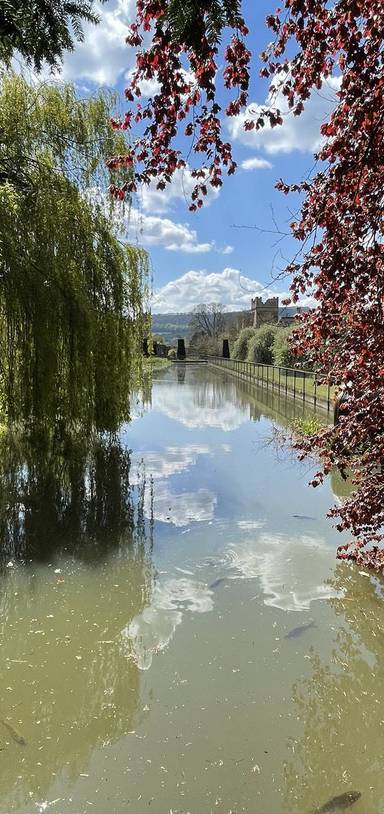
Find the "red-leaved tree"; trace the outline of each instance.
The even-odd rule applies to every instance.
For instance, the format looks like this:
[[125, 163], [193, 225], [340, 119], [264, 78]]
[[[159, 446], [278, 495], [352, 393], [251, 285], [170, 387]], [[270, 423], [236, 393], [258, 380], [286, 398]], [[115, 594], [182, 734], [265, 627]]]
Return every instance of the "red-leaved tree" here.
[[[321, 126], [323, 141], [317, 157], [317, 171], [310, 179], [291, 187], [280, 180], [276, 186], [284, 193], [299, 191], [304, 197], [299, 222], [291, 224], [292, 232], [301, 245], [300, 257], [286, 269], [292, 275], [291, 301], [296, 302], [303, 294], [312, 293], [318, 306], [301, 320], [293, 340], [298, 351], [304, 348], [323, 382], [335, 384], [343, 394], [338, 424], [320, 430], [314, 438], [299, 442], [300, 457], [315, 453], [322, 465], [311, 483], [316, 487], [333, 468], [352, 475], [356, 491], [342, 506], [331, 509], [339, 530], [349, 529], [354, 537], [351, 543], [338, 549], [338, 557], [354, 559], [381, 570], [384, 566], [384, 553], [378, 544], [384, 537], [384, 282], [383, 247], [384, 152], [383, 63], [384, 0], [285, 0], [283, 7], [267, 17], [267, 26], [273, 31], [273, 41], [262, 55], [261, 75], [271, 79], [276, 102], [254, 115], [249, 107], [245, 129], [280, 126], [284, 120], [277, 103], [281, 93], [286, 99], [290, 115], [299, 116], [314, 89], [320, 90], [326, 78], [338, 78], [337, 102], [328, 122]], [[231, 146], [222, 135], [223, 118], [236, 116], [247, 107], [251, 56], [247, 42], [250, 37], [238, 0], [137, 0], [137, 16], [126, 41], [137, 50], [136, 67], [125, 96], [130, 104], [124, 119], [113, 126], [131, 129], [134, 137], [130, 154], [111, 158], [110, 168], [127, 167], [127, 181], [119, 188], [111, 187], [112, 194], [122, 198], [143, 183], [154, 183], [163, 190], [177, 169], [186, 165], [179, 146], [181, 133], [191, 139], [195, 183], [190, 210], [201, 207], [209, 185], [221, 186], [224, 173], [232, 174], [236, 168]], [[229, 36], [224, 53], [223, 81], [230, 97], [224, 112], [218, 103], [216, 92], [220, 35]], [[159, 91], [144, 103], [140, 101], [140, 82], [150, 79], [157, 80]]]

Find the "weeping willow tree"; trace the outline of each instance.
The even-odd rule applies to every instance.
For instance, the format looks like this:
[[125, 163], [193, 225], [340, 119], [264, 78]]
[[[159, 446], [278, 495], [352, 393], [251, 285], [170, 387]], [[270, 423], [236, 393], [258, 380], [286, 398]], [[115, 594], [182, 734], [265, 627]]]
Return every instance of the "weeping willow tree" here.
[[142, 342], [147, 326], [144, 304], [147, 279], [147, 258], [145, 252], [120, 242], [115, 212], [109, 210], [100, 189], [106, 189], [105, 158], [114, 151], [123, 152], [127, 145], [121, 135], [114, 133], [109, 125], [114, 100], [110, 95], [100, 94], [95, 98], [79, 101], [72, 86], [30, 85], [20, 76], [10, 75], [2, 77], [0, 88], [0, 409], [3, 422], [32, 422], [36, 420], [112, 432], [128, 417], [129, 392], [140, 383]]

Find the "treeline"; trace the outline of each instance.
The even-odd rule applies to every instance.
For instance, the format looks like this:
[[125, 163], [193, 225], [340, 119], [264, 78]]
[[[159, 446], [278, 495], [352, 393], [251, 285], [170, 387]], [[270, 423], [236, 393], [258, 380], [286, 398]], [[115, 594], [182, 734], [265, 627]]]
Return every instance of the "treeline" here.
[[[192, 335], [189, 342], [189, 351], [198, 355], [217, 356], [222, 356], [224, 338], [229, 340], [231, 358], [238, 360], [262, 364], [290, 367], [298, 363], [297, 356], [293, 356], [290, 342], [293, 326], [283, 327], [278, 324], [266, 324], [256, 328], [243, 324], [249, 318], [249, 314], [243, 314], [237, 323], [227, 321], [227, 316], [223, 311], [221, 306], [212, 304], [208, 306], [199, 306], [199, 310], [193, 314], [195, 331]], [[216, 319], [217, 327], [213, 330], [212, 315], [213, 308], [220, 309], [219, 314], [220, 320]], [[206, 325], [202, 320], [204, 316]]]

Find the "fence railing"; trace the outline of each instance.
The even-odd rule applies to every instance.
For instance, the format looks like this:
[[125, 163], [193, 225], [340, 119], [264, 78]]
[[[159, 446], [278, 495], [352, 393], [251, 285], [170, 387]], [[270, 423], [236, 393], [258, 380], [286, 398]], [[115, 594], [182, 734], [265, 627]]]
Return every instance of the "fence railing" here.
[[219, 357], [206, 356], [207, 361], [216, 366], [221, 367], [247, 381], [252, 381], [257, 385], [269, 388], [295, 400], [300, 400], [304, 403], [309, 403], [315, 408], [320, 407], [330, 412], [334, 405], [334, 388], [329, 384], [319, 384], [313, 371], [261, 364]]

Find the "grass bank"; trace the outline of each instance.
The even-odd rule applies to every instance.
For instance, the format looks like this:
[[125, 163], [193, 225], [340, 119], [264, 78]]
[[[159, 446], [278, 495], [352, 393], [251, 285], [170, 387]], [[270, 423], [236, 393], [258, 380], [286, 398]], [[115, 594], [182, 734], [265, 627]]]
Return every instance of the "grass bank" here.
[[165, 358], [153, 357], [149, 357], [144, 359], [144, 369], [153, 370], [157, 369], [161, 369], [169, 367], [173, 362]]

